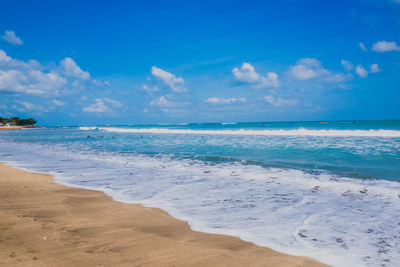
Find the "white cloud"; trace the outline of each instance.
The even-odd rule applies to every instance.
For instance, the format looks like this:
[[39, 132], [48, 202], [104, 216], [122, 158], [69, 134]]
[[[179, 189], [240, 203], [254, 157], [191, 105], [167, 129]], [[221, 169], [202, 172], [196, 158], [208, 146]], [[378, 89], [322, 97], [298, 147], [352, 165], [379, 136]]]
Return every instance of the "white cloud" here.
[[151, 101], [150, 104], [152, 106], [166, 107], [167, 108], [176, 107], [176, 103], [173, 102], [169, 100], [164, 96], [162, 96], [158, 98]]
[[59, 101], [55, 99], [51, 101], [53, 102], [52, 103], [57, 106], [64, 106], [67, 104], [65, 102]]
[[373, 73], [377, 73], [381, 71], [381, 68], [380, 70], [378, 64], [372, 64], [370, 67], [370, 72]]
[[156, 106], [160, 108], [163, 112], [171, 113], [182, 114], [186, 112], [185, 106], [189, 104], [188, 102], [180, 102], [169, 100], [174, 96], [170, 95], [165, 95], [151, 101], [150, 104], [152, 106]]
[[18, 103], [23, 106], [26, 110], [30, 110], [34, 109], [35, 105], [29, 102], [23, 101], [15, 101]]
[[358, 76], [364, 78], [368, 76], [368, 72], [362, 65], [358, 65], [356, 68], [355, 72], [356, 72]]
[[93, 84], [97, 86], [101, 86], [105, 84], [106, 85], [110, 85], [106, 83], [108, 82], [107, 81], [103, 82], [103, 81], [93, 79], [92, 82]]
[[315, 71], [309, 68], [305, 65], [296, 65], [291, 69], [291, 73], [293, 77], [297, 80], [307, 80], [315, 77], [317, 74]]
[[[350, 74], [336, 73], [325, 69], [320, 61], [314, 58], [301, 58], [296, 64], [296, 65], [290, 68], [289, 71], [293, 78], [300, 81], [304, 81], [317, 78], [323, 82], [332, 83], [339, 83], [344, 82], [350, 80], [353, 76]], [[350, 62], [345, 60], [340, 60], [344, 68], [350, 69], [354, 66]]]
[[374, 43], [372, 49], [374, 51], [383, 53], [384, 52], [396, 51], [400, 51], [400, 46], [398, 46], [396, 42], [381, 41], [377, 41], [379, 42]]
[[106, 112], [110, 110], [105, 104], [103, 100], [100, 98], [96, 98], [94, 103], [91, 105], [87, 107], [84, 107], [83, 110], [84, 112], [99, 113]]
[[365, 43], [360, 42], [359, 45], [359, 46], [363, 51], [367, 52], [368, 51], [364, 44]]
[[60, 95], [71, 94], [89, 87], [98, 86], [91, 79], [87, 79], [90, 77], [89, 73], [81, 70], [71, 58], [67, 58], [60, 62], [60, 66], [54, 66], [48, 67], [41, 65], [38, 61], [34, 60], [23, 61], [11, 58], [2, 50], [0, 50], [0, 91], [16, 93], [43, 95]]
[[156, 86], [148, 86], [147, 84], [143, 84], [145, 85], [142, 85], [141, 89], [142, 91], [146, 91], [148, 93], [154, 92], [158, 92], [159, 90], [160, 89]]
[[265, 96], [264, 99], [266, 102], [276, 107], [283, 106], [293, 106], [297, 105], [297, 100], [293, 99], [289, 99], [277, 98], [273, 96], [269, 95], [267, 96]]
[[18, 45], [22, 45], [23, 44], [22, 40], [18, 37], [16, 35], [14, 31], [12, 31], [6, 30], [3, 36], [2, 35], [2, 39], [12, 44]]
[[186, 92], [188, 91], [186, 87], [184, 86], [184, 82], [183, 78], [179, 77], [177, 77], [173, 74], [163, 70], [154, 66], [153, 66], [151, 70], [153, 76], [163, 81], [166, 85], [170, 87], [173, 92], [181, 93], [182, 92]]
[[373, 64], [370, 66], [370, 70], [369, 72], [365, 69], [363, 65], [358, 65], [355, 70], [355, 71], [359, 77], [363, 78], [367, 77], [369, 73], [377, 73], [381, 71], [378, 64]]
[[41, 105], [37, 105], [26, 101], [15, 100], [15, 103], [17, 103], [17, 105], [14, 105], [12, 108], [17, 110], [21, 112], [32, 112], [37, 113], [46, 112], [46, 111]]
[[85, 112], [99, 113], [106, 112], [111, 112], [112, 110], [105, 104], [107, 103], [113, 107], [114, 108], [118, 108], [122, 107], [122, 105], [120, 101], [105, 97], [103, 98], [96, 98], [93, 104], [89, 105], [88, 107], [84, 107], [83, 110]]
[[122, 105], [120, 101], [111, 99], [106, 97], [104, 97], [103, 100], [108, 103], [112, 105], [111, 106], [115, 108], [119, 108], [123, 106]]
[[206, 100], [207, 103], [218, 104], [229, 104], [238, 103], [242, 103], [246, 102], [246, 98], [223, 98], [211, 97]]
[[347, 74], [337, 73], [339, 74], [331, 74], [327, 75], [324, 79], [325, 82], [332, 83], [339, 83], [348, 81], [352, 79], [353, 77], [353, 75], [349, 73]]
[[265, 77], [261, 75], [256, 72], [254, 67], [250, 64], [245, 62], [246, 63], [243, 63], [240, 69], [236, 68], [233, 69], [232, 72], [234, 76], [234, 79], [239, 82], [250, 84], [257, 88], [278, 87], [279, 87], [279, 83], [278, 76], [275, 72], [268, 72], [266, 77]]
[[66, 79], [53, 72], [47, 73], [42, 72], [37, 70], [30, 69], [14, 70], [0, 70], [0, 91], [5, 91], [21, 93], [32, 94], [42, 94], [53, 91], [57, 94], [57, 90], [62, 88], [67, 82]]
[[328, 74], [329, 72], [325, 69], [323, 67], [321, 63], [317, 59], [313, 58], [303, 58], [298, 61], [296, 65], [291, 68], [290, 72], [294, 79], [299, 80], [308, 80], [324, 74]]
[[353, 69], [354, 67], [354, 65], [349, 61], [342, 59], [341, 62], [342, 65], [345, 70], [349, 71]]
[[240, 71], [238, 68], [234, 68], [232, 71], [232, 72], [237, 80], [242, 82], [249, 83], [253, 83], [258, 82], [260, 78], [258, 73], [257, 75], [256, 71], [255, 73], [255, 69], [251, 64], [247, 63], [243, 63]]
[[7, 54], [5, 53], [6, 52], [0, 49], [0, 62], [7, 62], [11, 60], [11, 57], [7, 56]]
[[86, 71], [83, 71], [75, 62], [72, 58], [68, 57], [65, 58], [65, 59], [60, 62], [61, 67], [63, 68], [66, 75], [82, 79], [86, 79], [90, 78], [90, 74]]

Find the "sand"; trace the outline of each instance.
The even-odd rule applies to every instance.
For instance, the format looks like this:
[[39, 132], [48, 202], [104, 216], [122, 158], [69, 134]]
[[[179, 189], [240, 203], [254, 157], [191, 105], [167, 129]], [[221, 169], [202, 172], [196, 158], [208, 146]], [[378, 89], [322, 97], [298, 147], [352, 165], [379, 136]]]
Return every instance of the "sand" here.
[[25, 126], [0, 126], [0, 130], [18, 130], [28, 128]]
[[130, 204], [117, 202], [102, 192], [75, 188], [53, 183], [53, 177], [46, 174], [26, 172], [0, 163], [0, 266], [279, 266], [326, 266], [310, 258], [291, 256], [249, 243], [235, 237], [192, 231], [186, 222], [172, 217], [161, 209], [144, 207], [139, 204]]

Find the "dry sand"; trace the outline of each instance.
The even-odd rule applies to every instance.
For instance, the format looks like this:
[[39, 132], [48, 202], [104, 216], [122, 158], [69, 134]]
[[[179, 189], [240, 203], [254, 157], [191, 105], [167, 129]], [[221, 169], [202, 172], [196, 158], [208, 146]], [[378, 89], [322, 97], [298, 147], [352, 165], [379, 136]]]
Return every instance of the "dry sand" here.
[[114, 201], [102, 192], [74, 188], [54, 183], [51, 175], [27, 172], [0, 164], [0, 266], [325, 266], [310, 258], [286, 255], [230, 236], [203, 233], [191, 230], [186, 222], [175, 219], [162, 210], [155, 208], [148, 208], [138, 204], [127, 204]]

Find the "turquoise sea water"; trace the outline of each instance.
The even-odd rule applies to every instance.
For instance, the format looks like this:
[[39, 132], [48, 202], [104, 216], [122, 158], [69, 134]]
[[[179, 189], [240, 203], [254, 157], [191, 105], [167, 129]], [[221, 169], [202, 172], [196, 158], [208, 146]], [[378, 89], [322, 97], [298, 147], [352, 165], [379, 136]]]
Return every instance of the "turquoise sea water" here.
[[53, 173], [59, 183], [101, 190], [121, 201], [136, 202], [165, 209], [174, 216], [187, 220], [195, 230], [236, 235], [243, 239], [293, 254], [306, 255], [336, 266], [400, 266], [400, 121], [342, 121], [335, 122], [215, 123], [167, 125], [130, 125], [108, 126], [54, 127], [16, 131], [0, 131], [0, 160], [25, 169]]

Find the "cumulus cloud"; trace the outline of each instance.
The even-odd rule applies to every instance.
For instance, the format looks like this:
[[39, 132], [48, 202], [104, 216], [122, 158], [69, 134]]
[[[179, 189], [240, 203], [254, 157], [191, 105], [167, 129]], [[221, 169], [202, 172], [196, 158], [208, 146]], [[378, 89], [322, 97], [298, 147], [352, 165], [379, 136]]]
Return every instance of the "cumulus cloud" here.
[[302, 80], [307, 80], [329, 73], [326, 69], [325, 70], [320, 62], [320, 61], [314, 58], [301, 58], [297, 63], [297, 64], [290, 69], [290, 72], [294, 79], [304, 81]]
[[118, 108], [122, 107], [122, 105], [120, 101], [111, 99], [106, 97], [104, 97], [103, 100], [108, 103], [113, 107]]
[[356, 68], [355, 72], [356, 72], [359, 77], [364, 78], [368, 76], [368, 72], [362, 65], [358, 65]]
[[42, 65], [36, 60], [23, 61], [11, 58], [2, 50], [0, 50], [0, 92], [3, 91], [17, 93], [43, 95], [57, 95], [70, 94], [89, 85], [89, 73], [81, 70], [71, 58], [67, 58], [61, 61], [59, 66], [48, 68]]
[[2, 50], [0, 50], [0, 62], [9, 62], [11, 59], [11, 57], [7, 56], [7, 54]]
[[176, 107], [176, 103], [173, 102], [169, 100], [164, 96], [162, 96], [158, 98], [151, 101], [150, 104], [151, 106], [168, 107], [166, 108]]
[[341, 62], [342, 65], [345, 70], [349, 71], [353, 69], [354, 68], [353, 64], [349, 61], [342, 59]]
[[65, 58], [65, 59], [60, 62], [61, 67], [63, 68], [66, 75], [82, 79], [86, 79], [90, 78], [90, 74], [86, 71], [83, 71], [75, 62], [72, 58], [68, 57]]
[[234, 68], [232, 71], [236, 79], [242, 82], [250, 83], [254, 83], [258, 81], [259, 81], [260, 77], [259, 77], [258, 73], [255, 72], [255, 69], [251, 64], [247, 63], [243, 63], [240, 70], [238, 68]]
[[381, 70], [378, 65], [379, 64], [372, 64], [370, 67], [370, 72], [373, 73], [377, 73], [381, 71]]
[[382, 71], [379, 67], [379, 65], [377, 64], [373, 64], [371, 65], [370, 66], [370, 70], [368, 73], [367, 69], [365, 69], [363, 65], [358, 65], [355, 70], [355, 71], [359, 77], [363, 78], [367, 77], [369, 73], [377, 73]]
[[33, 94], [42, 94], [53, 91], [53, 89], [55, 94], [59, 88], [60, 89], [67, 83], [66, 79], [53, 72], [47, 73], [42, 72], [38, 70], [29, 69], [11, 70], [0, 70], [0, 91], [4, 91], [20, 93]]
[[372, 49], [373, 51], [382, 53], [386, 52], [395, 51], [399, 52], [400, 50], [400, 46], [398, 46], [396, 42], [381, 41], [377, 41], [379, 42], [374, 43]]
[[153, 76], [159, 79], [173, 91], [179, 93], [188, 91], [186, 87], [184, 85], [184, 79], [180, 77], [177, 77], [173, 74], [163, 70], [154, 66], [153, 66], [151, 70]]
[[242, 103], [246, 102], [246, 98], [225, 98], [211, 97], [206, 100], [207, 103], [218, 104], [229, 104], [238, 103]]
[[265, 77], [261, 75], [256, 72], [254, 67], [251, 64], [244, 62], [239, 70], [239, 68], [234, 68], [232, 71], [235, 80], [242, 83], [250, 84], [257, 88], [278, 87], [279, 87], [279, 83], [278, 76], [275, 72], [268, 72], [266, 77]]
[[293, 106], [297, 105], [297, 100], [293, 99], [288, 99], [278, 98], [271, 95], [269, 95], [264, 97], [264, 100], [271, 105], [276, 107], [285, 106]]
[[2, 37], [2, 39], [12, 44], [17, 45], [22, 45], [23, 43], [23, 42], [20, 38], [16, 36], [15, 32], [10, 30], [6, 30]]
[[305, 65], [296, 65], [291, 69], [291, 73], [296, 80], [307, 80], [315, 77], [318, 74], [312, 69], [311, 69]]
[[96, 98], [94, 103], [88, 106], [89, 107], [84, 107], [83, 110], [85, 112], [96, 113], [100, 113], [109, 111], [111, 109], [109, 109], [101, 98]]
[[[122, 103], [121, 105], [120, 101], [111, 99], [106, 97], [102, 97], [104, 98], [96, 98], [93, 104], [83, 108], [83, 112], [98, 113], [108, 112], [112, 111], [109, 106], [113, 107], [114, 108], [118, 108], [122, 107]], [[109, 105], [108, 107], [107, 104]]]
[[[319, 78], [321, 81], [329, 83], [339, 83], [344, 82], [350, 80], [353, 76], [350, 74], [335, 73], [335, 72], [325, 69], [320, 61], [314, 58], [302, 58], [293, 66], [289, 69], [289, 73], [295, 80], [304, 81]], [[352, 64], [349, 61], [343, 60], [341, 62], [344, 67], [349, 69], [352, 68]]]
[[361, 42], [360, 41], [359, 46], [364, 52], [367, 52], [368, 51], [365, 45], [363, 45], [365, 44]]

